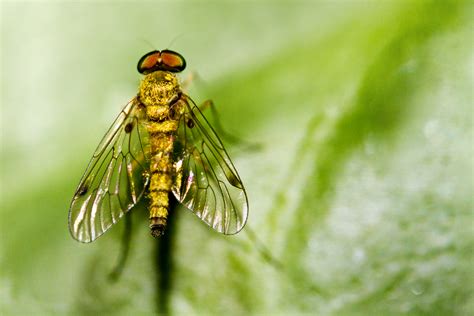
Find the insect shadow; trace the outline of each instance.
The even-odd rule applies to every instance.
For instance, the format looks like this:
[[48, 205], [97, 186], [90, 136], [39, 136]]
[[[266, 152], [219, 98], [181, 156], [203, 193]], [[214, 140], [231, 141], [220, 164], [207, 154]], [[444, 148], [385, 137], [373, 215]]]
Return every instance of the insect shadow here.
[[[154, 252], [152, 257], [155, 274], [155, 295], [156, 309], [160, 315], [168, 315], [170, 311], [170, 304], [173, 285], [174, 266], [173, 261], [173, 252], [176, 236], [175, 232], [178, 224], [179, 211], [182, 211], [178, 201], [170, 194], [170, 215], [168, 219], [167, 230], [166, 234], [155, 240]], [[109, 281], [115, 283], [119, 281], [125, 270], [130, 251], [131, 241], [133, 233], [132, 216], [125, 216], [125, 224], [123, 234], [120, 241], [121, 247], [119, 256], [115, 265], [109, 275]], [[269, 248], [260, 240], [255, 232], [250, 227], [246, 227], [246, 235], [255, 248], [262, 260], [280, 272], [284, 272], [285, 268], [281, 261], [274, 256]]]

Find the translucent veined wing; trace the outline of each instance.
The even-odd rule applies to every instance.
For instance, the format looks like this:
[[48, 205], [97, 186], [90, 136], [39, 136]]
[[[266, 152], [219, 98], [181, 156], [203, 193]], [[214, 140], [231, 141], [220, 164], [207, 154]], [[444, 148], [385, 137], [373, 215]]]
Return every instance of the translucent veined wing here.
[[239, 176], [220, 140], [199, 109], [188, 96], [183, 96], [187, 106], [180, 118], [175, 145], [174, 170], [175, 178], [172, 191], [177, 200], [189, 209], [216, 231], [226, 234], [234, 234], [240, 231], [245, 225], [248, 215], [248, 203], [246, 193]]
[[82, 178], [71, 203], [69, 214], [69, 229], [74, 238], [82, 242], [92, 242], [106, 231], [139, 201], [143, 194], [149, 181], [148, 168], [150, 156], [148, 134], [141, 118], [145, 115], [143, 108], [139, 104], [137, 99], [133, 99], [125, 106], [108, 131], [97, 148]]

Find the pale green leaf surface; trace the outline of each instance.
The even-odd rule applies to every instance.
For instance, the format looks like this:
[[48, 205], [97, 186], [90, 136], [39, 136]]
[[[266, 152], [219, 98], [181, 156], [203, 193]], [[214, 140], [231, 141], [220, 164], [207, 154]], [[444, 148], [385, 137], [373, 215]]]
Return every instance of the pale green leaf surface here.
[[[0, 313], [7, 315], [95, 314], [146, 315], [162, 311], [176, 315], [464, 315], [474, 314], [473, 291], [473, 58], [473, 5], [469, 1], [371, 2], [199, 2], [97, 2], [44, 2], [34, 3], [2, 2], [1, 108]], [[189, 68], [182, 78], [193, 72], [198, 74], [188, 91], [199, 102], [212, 97], [229, 132], [262, 146], [254, 152], [235, 146], [227, 146], [249, 194], [250, 209], [248, 227], [234, 237], [216, 234], [187, 210], [175, 209], [176, 223], [168, 232], [173, 241], [166, 272], [157, 263], [165, 252], [149, 235], [145, 204], [132, 211], [133, 230], [129, 258], [122, 277], [114, 283], [107, 279], [120, 253], [123, 222], [92, 244], [78, 244], [68, 235], [66, 214], [75, 188], [96, 145], [124, 104], [135, 95], [139, 78], [134, 67], [141, 55], [153, 49], [172, 48], [185, 56]], [[167, 289], [158, 288], [164, 272], [169, 278]], [[262, 242], [277, 264], [264, 256]]]

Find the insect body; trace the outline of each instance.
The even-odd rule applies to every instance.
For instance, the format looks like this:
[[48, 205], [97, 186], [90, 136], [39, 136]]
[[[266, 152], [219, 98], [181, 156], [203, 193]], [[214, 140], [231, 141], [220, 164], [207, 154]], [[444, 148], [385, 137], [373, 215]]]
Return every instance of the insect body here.
[[180, 202], [216, 231], [226, 234], [234, 234], [240, 231], [246, 223], [248, 212], [247, 196], [239, 176], [217, 135], [194, 102], [181, 89], [175, 73], [182, 71], [186, 65], [184, 58], [178, 53], [168, 50], [150, 52], [141, 58], [137, 67], [139, 72], [145, 75], [140, 85], [138, 95], [125, 106], [97, 148], [82, 178], [71, 203], [69, 214], [69, 228], [73, 237], [82, 242], [91, 242], [104, 233], [135, 205], [143, 196], [147, 196], [149, 201], [150, 223], [151, 234], [156, 238], [164, 233], [169, 212], [169, 199], [171, 194]]

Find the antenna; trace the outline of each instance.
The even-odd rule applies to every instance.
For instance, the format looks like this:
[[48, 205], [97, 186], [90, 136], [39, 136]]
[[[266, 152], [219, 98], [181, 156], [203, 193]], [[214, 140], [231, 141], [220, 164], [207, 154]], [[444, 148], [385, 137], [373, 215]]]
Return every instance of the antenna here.
[[186, 34], [183, 32], [179, 34], [172, 39], [167, 48], [167, 49], [171, 48], [171, 47], [175, 41], [184, 35]]
[[140, 40], [147, 44], [150, 48], [151, 47], [152, 50], [157, 50], [156, 48], [151, 42], [144, 38], [140, 38]]

